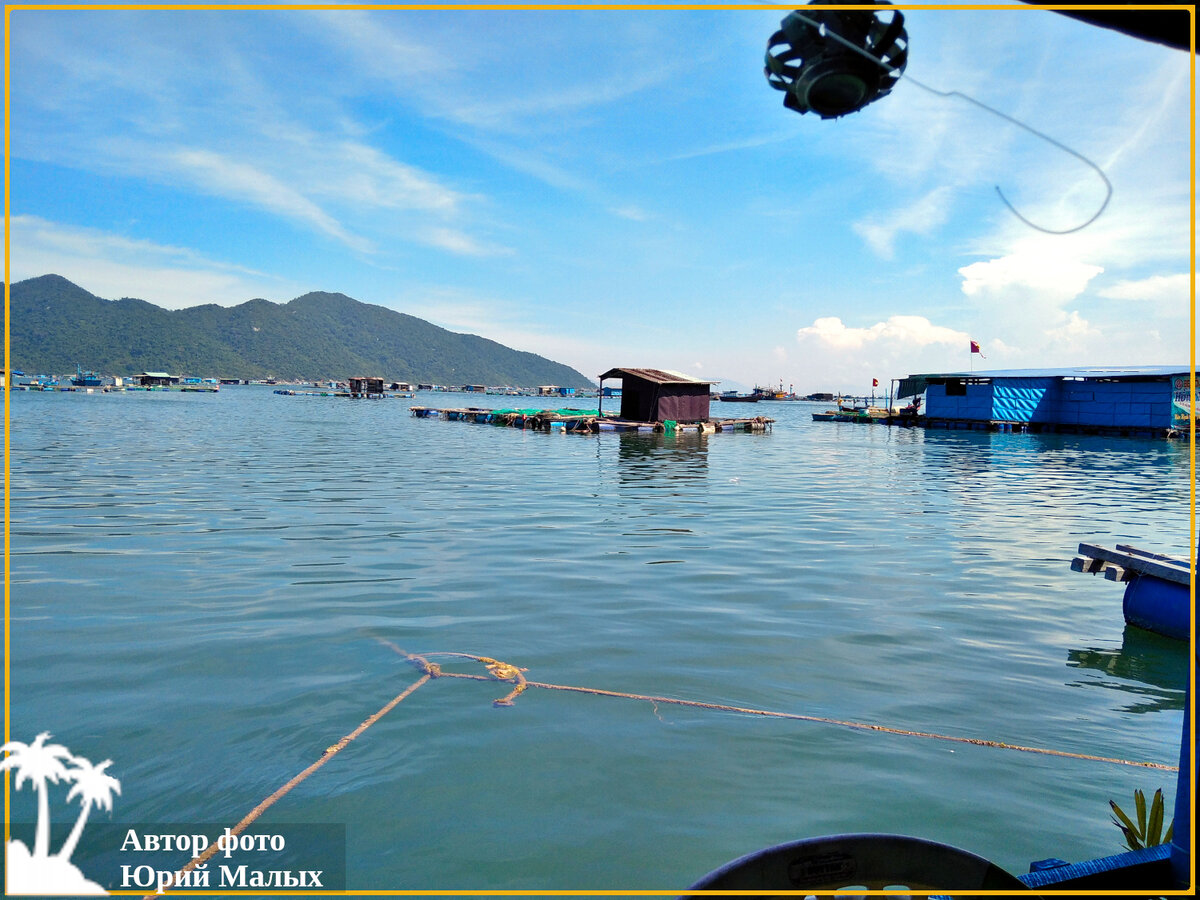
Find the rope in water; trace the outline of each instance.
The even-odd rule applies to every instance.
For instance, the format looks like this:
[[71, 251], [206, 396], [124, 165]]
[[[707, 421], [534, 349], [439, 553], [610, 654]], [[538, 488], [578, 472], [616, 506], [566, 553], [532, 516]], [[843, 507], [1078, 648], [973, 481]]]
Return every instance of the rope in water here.
[[[232, 835], [239, 835], [268, 809], [423, 685], [436, 678], [452, 678], [513, 684], [510, 693], [492, 702], [496, 706], [512, 706], [516, 697], [530, 688], [563, 691], [767, 717], [811, 722], [906, 736], [927, 738], [1023, 752], [1178, 772], [1176, 766], [1011, 744], [999, 741], [961, 737], [809, 715], [756, 709], [730, 705], [584, 687], [528, 681], [522, 668], [489, 657], [465, 653], [445, 651], [420, 654], [409, 653], [389, 641], [380, 638], [380, 642], [402, 656], [421, 672], [421, 677], [402, 691], [348, 734], [324, 750], [321, 756], [263, 800], [229, 830]], [[475, 661], [484, 665], [489, 674], [483, 675], [442, 671], [441, 666], [428, 660], [429, 656], [448, 656]], [[221, 849], [215, 842], [175, 873], [174, 879], [157, 894], [147, 894], [145, 900], [149, 900], [178, 885], [184, 875], [213, 857]]]
[[[326, 749], [319, 758], [263, 800], [234, 826], [228, 830], [235, 836], [239, 835], [271, 806], [326, 763], [371, 726], [433, 677], [429, 674], [425, 674], [365, 720], [354, 730]], [[173, 881], [157, 894], [147, 894], [144, 900], [149, 900], [178, 885], [183, 876], [198, 866], [206, 863], [221, 850], [219, 842], [213, 841], [202, 853], [191, 860], [175, 873]]]
[[[511, 706], [515, 697], [529, 688], [537, 688], [572, 692], [736, 713], [757, 716], [810, 722], [905, 736], [926, 738], [1022, 752], [1178, 772], [1177, 766], [1013, 744], [1000, 741], [910, 730], [869, 723], [851, 721], [811, 715], [757, 709], [730, 705], [584, 687], [528, 681], [520, 668], [488, 658], [460, 653], [429, 653], [422, 655], [407, 653], [389, 642], [383, 641], [425, 674], [435, 678], [444, 677], [489, 681], [496, 680], [513, 683], [515, 687], [508, 695], [493, 702], [498, 706]], [[444, 655], [467, 658], [484, 663], [493, 676], [445, 672], [436, 664], [428, 662], [425, 657]]]

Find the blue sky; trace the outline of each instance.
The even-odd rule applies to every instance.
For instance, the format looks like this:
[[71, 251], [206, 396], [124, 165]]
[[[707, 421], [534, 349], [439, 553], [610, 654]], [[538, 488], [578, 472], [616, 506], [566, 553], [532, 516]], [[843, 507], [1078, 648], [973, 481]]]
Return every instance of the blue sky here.
[[[987, 357], [976, 368], [1188, 363], [1190, 350], [1190, 56], [1019, 4], [1010, 9], [908, 10], [909, 68], [891, 95], [848, 117], [828, 121], [786, 110], [763, 76], [763, 52], [787, 8], [732, 10], [287, 11], [14, 10], [11, 14], [11, 279], [57, 272], [102, 298], [136, 297], [170, 308], [262, 298], [281, 303], [312, 290], [335, 291], [567, 363], [593, 378], [611, 366], [668, 367], [734, 387], [780, 382], [801, 392], [869, 389], [871, 379], [969, 367], [971, 338]], [[997, 185], [1028, 220], [1059, 231], [1088, 220], [1104, 199], [1104, 182], [1082, 161], [960, 98], [936, 96], [915, 84], [962, 92], [1051, 136], [1102, 167], [1114, 190], [1099, 220], [1072, 235], [1051, 235], [1023, 224], [999, 201]]]

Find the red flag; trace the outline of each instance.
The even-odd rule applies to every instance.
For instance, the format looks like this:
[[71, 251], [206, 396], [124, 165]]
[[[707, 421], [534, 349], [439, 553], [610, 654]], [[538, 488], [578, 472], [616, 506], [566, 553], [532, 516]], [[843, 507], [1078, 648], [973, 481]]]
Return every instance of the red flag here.
[[872, 387], [877, 387], [879, 383], [877, 379], [873, 377], [872, 382]]
[[983, 358], [987, 359], [982, 353], [979, 343], [971, 339], [970, 344], [970, 352], [973, 354], [979, 354]]

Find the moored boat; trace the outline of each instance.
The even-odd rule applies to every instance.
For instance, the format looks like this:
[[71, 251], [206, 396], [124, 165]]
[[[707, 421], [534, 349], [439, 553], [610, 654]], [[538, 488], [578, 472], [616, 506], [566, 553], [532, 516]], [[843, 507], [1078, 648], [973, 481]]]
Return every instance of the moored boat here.
[[749, 394], [739, 393], [735, 391], [727, 391], [718, 395], [717, 399], [726, 402], [757, 402], [761, 398], [756, 394]]
[[71, 385], [75, 387], [100, 387], [104, 384], [100, 375], [92, 371], [84, 371], [77, 363], [77, 372], [75, 376], [70, 379]]

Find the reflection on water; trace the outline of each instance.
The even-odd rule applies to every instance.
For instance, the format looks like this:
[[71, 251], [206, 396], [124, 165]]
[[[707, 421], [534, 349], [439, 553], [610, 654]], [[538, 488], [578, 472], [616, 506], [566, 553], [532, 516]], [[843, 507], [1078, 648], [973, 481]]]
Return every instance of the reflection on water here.
[[1126, 625], [1121, 649], [1097, 648], [1068, 651], [1068, 667], [1103, 673], [1104, 677], [1086, 677], [1068, 684], [1077, 687], [1092, 687], [1129, 694], [1136, 698], [1120, 707], [1128, 713], [1141, 714], [1183, 709], [1186, 697], [1186, 687], [1189, 674], [1189, 649], [1187, 644], [1161, 636], [1135, 626]]
[[708, 467], [709, 440], [730, 439], [730, 435], [712, 436], [696, 432], [670, 433], [630, 433], [602, 434], [590, 439], [600, 441], [617, 440], [617, 475], [622, 483], [642, 485], [705, 477]]
[[[214, 395], [18, 395], [12, 398], [12, 738], [27, 741], [43, 730], [89, 759], [110, 759], [123, 787], [113, 821], [232, 823], [407, 685], [414, 674], [379, 638], [413, 650], [474, 652], [527, 668], [532, 680], [802, 714], [1068, 751], [1175, 764], [1185, 663], [1176, 644], [1123, 629], [1119, 590], [1068, 569], [1080, 540], [1188, 552], [1188, 457], [1166, 442], [1064, 436], [929, 432], [811, 421], [812, 404], [772, 404], [772, 433], [555, 435], [409, 416], [407, 401], [354, 403], [238, 386]], [[345, 823], [351, 890], [679, 889], [741, 853], [800, 837], [863, 831], [908, 833], [966, 848], [1016, 872], [1047, 856], [1084, 860], [1119, 850], [1106, 801], [1147, 786], [1136, 770], [884, 734], [534, 690], [509, 709], [494, 709], [490, 688], [446, 679], [427, 684], [273, 809], [280, 821]], [[35, 818], [33, 793], [15, 793], [16, 814]]]

